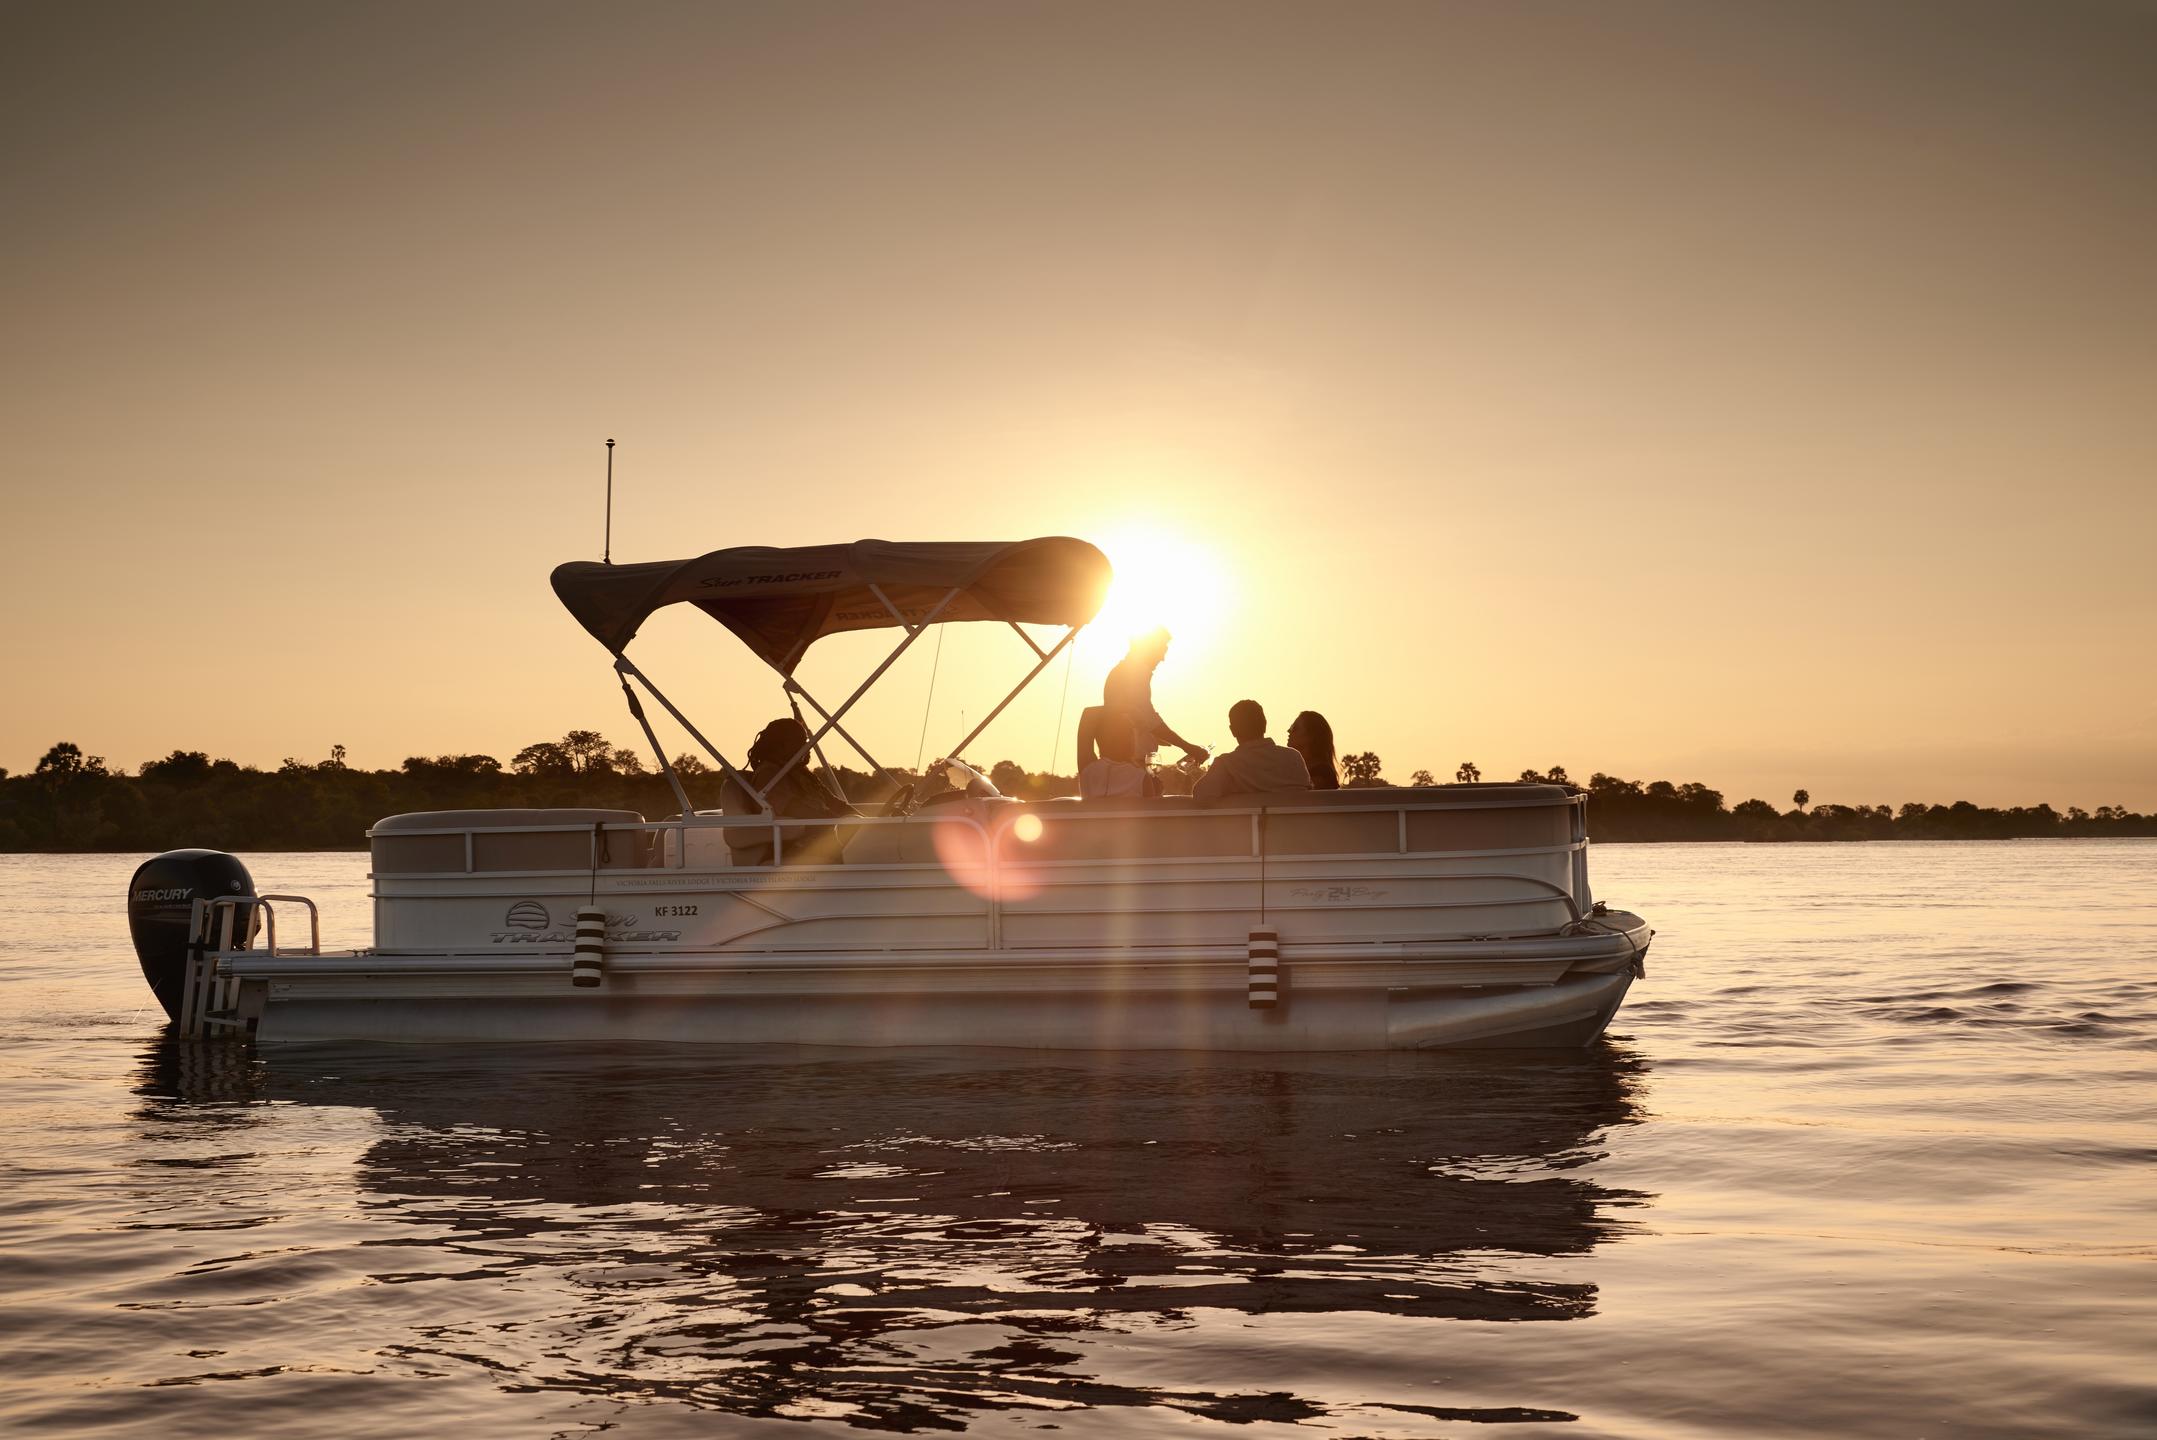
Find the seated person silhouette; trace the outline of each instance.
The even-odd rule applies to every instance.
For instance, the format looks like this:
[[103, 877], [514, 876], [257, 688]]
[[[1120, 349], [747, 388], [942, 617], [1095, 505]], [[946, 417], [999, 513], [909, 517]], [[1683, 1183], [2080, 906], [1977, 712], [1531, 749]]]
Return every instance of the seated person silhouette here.
[[1303, 756], [1313, 789], [1329, 790], [1341, 788], [1336, 758], [1333, 732], [1329, 722], [1318, 712], [1307, 710], [1297, 715], [1290, 725], [1287, 745]]
[[1277, 744], [1266, 736], [1266, 715], [1258, 702], [1248, 699], [1237, 702], [1229, 711], [1229, 726], [1237, 747], [1216, 757], [1194, 786], [1193, 795], [1201, 804], [1218, 805], [1240, 798], [1311, 789], [1311, 782], [1304, 760], [1296, 751]]
[[1091, 725], [1091, 741], [1098, 754], [1082, 764], [1079, 775], [1080, 797], [1085, 800], [1147, 799], [1160, 793], [1157, 781], [1137, 760], [1136, 726], [1128, 712], [1103, 709]]
[[[784, 819], [838, 818], [859, 813], [840, 796], [830, 779], [812, 773], [805, 753], [810, 738], [800, 721], [784, 716], [769, 723], [753, 741], [747, 756], [749, 782], [764, 792], [771, 814]], [[785, 863], [837, 863], [840, 856], [834, 827], [784, 827], [781, 854]], [[733, 865], [769, 865], [774, 863], [773, 833], [770, 829], [744, 825], [723, 830]], [[763, 813], [742, 784], [730, 774], [722, 786], [721, 805], [726, 816], [755, 816]], [[799, 754], [802, 758], [780, 774], [780, 768]]]

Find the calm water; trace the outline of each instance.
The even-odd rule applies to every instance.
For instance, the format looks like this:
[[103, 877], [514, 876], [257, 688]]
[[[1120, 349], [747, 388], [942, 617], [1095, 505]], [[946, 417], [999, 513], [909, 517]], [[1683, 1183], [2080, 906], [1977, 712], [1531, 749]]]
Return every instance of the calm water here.
[[[1574, 1056], [1249, 1058], [971, 1053], [270, 1051], [167, 1047], [126, 943], [120, 900], [134, 857], [0, 857], [0, 897], [18, 924], [0, 960], [0, 1425], [8, 1435], [800, 1435], [802, 1426], [1104, 1434], [1553, 1435], [2109, 1436], [2157, 1431], [2157, 842], [1610, 847], [1595, 854], [1598, 893], [1646, 913], [1662, 934], [1608, 1042]], [[364, 856], [249, 856], [258, 884], [323, 899], [329, 944], [366, 943]]]

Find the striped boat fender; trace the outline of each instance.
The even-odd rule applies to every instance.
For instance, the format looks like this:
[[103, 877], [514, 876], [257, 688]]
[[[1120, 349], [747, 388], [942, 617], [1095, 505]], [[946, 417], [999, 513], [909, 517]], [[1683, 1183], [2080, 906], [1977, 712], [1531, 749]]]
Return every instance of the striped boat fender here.
[[1254, 1009], [1271, 1009], [1277, 1005], [1279, 997], [1279, 940], [1277, 930], [1269, 926], [1254, 927], [1249, 933], [1248, 970], [1248, 1005]]
[[572, 967], [572, 982], [574, 986], [587, 988], [600, 986], [604, 973], [605, 912], [603, 908], [588, 906], [578, 909], [576, 921], [576, 934]]

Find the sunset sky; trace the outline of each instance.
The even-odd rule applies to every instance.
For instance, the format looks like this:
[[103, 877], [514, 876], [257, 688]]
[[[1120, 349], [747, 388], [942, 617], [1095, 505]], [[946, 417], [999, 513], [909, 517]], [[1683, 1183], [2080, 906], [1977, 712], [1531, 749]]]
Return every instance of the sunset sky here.
[[[178, 746], [267, 766], [348, 745], [353, 764], [518, 747], [581, 726], [634, 737], [605, 657], [547, 591], [554, 564], [600, 556], [604, 438], [618, 437], [615, 559], [676, 558], [727, 545], [1079, 535], [1100, 541], [1181, 634], [1156, 696], [1179, 730], [1225, 744], [1230, 701], [1327, 712], [1345, 749], [1378, 751], [1392, 779], [1473, 759], [1491, 779], [1531, 766], [1708, 781], [1731, 798], [2157, 805], [2157, 6], [2125, 3], [924, 3], [300, 5], [15, 5], [0, 52], [0, 408], [8, 547], [0, 575], [0, 765], [21, 772], [62, 738], [128, 767]], [[860, 732], [897, 765], [958, 738], [1032, 658], [1007, 631], [953, 627], [923, 738], [933, 641], [892, 674]], [[660, 619], [630, 652], [735, 755], [780, 705], [775, 680], [715, 626], [690, 613]], [[1068, 769], [1071, 720], [1119, 649], [1105, 637], [1054, 669], [972, 754]], [[889, 640], [844, 637], [814, 651], [804, 678], [837, 700]]]

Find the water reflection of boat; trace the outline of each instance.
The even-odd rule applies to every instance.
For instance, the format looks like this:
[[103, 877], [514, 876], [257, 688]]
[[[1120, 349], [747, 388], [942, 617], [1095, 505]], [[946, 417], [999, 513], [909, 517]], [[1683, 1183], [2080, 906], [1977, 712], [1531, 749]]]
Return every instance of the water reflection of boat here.
[[[609, 652], [639, 724], [647, 718], [631, 682], [664, 707], [737, 783], [735, 814], [697, 811], [655, 731], [643, 725], [680, 812], [655, 823], [632, 811], [554, 809], [431, 812], [385, 818], [371, 829], [375, 944], [342, 956], [278, 942], [277, 906], [291, 941], [301, 897], [254, 896], [251, 877], [229, 856], [182, 850], [147, 862], [130, 888], [130, 908], [143, 969], [181, 1026], [292, 1041], [342, 1038], [1017, 1046], [1053, 1049], [1326, 1051], [1585, 1045], [1600, 1035], [1645, 964], [1647, 923], [1591, 898], [1582, 795], [1544, 784], [1356, 788], [1235, 797], [1213, 808], [1179, 798], [1021, 803], [986, 788], [927, 794], [874, 760], [841, 718], [929, 628], [961, 620], [1011, 626], [1025, 645], [1026, 675], [947, 755], [959, 757], [1094, 616], [1109, 575], [1105, 557], [1085, 541], [1057, 537], [1006, 544], [885, 544], [725, 549], [680, 562], [562, 565], [553, 580], [563, 604]], [[741, 775], [625, 654], [653, 613], [678, 605], [705, 612], [779, 674], [785, 703], [817, 724], [794, 754], [759, 782]], [[767, 798], [790, 772], [843, 740], [896, 789], [882, 815], [786, 820]], [[795, 668], [811, 645], [836, 632], [903, 631], [890, 655], [848, 699], [828, 709], [803, 688]], [[268, 915], [266, 944], [249, 944], [255, 915]], [[1024, 625], [1065, 629], [1047, 648]]]
[[1564, 1321], [1592, 1314], [1597, 1292], [1566, 1264], [1621, 1228], [1641, 1198], [1592, 1178], [1604, 1133], [1636, 1121], [1641, 1062], [1608, 1043], [1568, 1054], [1191, 1057], [651, 1050], [627, 1058], [552, 1048], [475, 1056], [340, 1046], [284, 1048], [262, 1062], [194, 1075], [174, 1066], [184, 1044], [153, 1053], [146, 1094], [365, 1108], [380, 1119], [356, 1172], [372, 1220], [388, 1225], [380, 1278], [406, 1284], [455, 1279], [517, 1290], [516, 1324], [429, 1325], [382, 1341], [435, 1363], [493, 1366], [505, 1385], [674, 1399], [753, 1415], [832, 1414], [894, 1428], [947, 1428], [986, 1408], [1159, 1405], [1224, 1419], [1360, 1415], [1365, 1397], [1327, 1393], [1216, 1393], [1167, 1386], [1124, 1369], [1134, 1335], [1300, 1314], [1366, 1321]]

